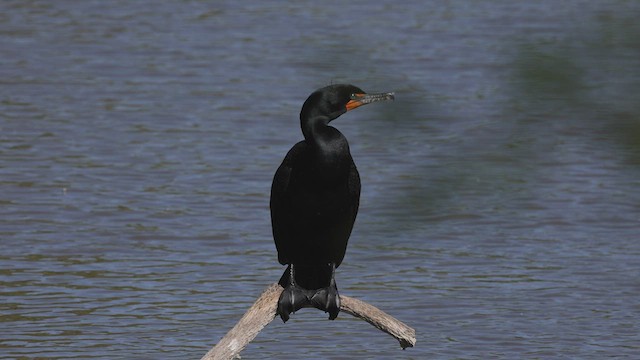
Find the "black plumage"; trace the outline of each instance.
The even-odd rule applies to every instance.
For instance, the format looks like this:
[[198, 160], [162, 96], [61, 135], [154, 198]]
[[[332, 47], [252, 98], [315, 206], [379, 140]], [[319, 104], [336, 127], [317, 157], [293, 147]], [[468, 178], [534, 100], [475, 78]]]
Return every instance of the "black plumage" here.
[[335, 270], [341, 263], [345, 255], [347, 245], [358, 211], [361, 185], [358, 172], [350, 152], [347, 140], [342, 133], [328, 123], [350, 110], [375, 101], [393, 99], [393, 93], [367, 94], [358, 87], [340, 84], [324, 87], [312, 93], [305, 102], [300, 113], [301, 128], [305, 139], [292, 147], [276, 172], [273, 180], [270, 203], [273, 234], [280, 263], [288, 266], [279, 282], [285, 288], [278, 302], [278, 312], [284, 322], [288, 320], [289, 314], [305, 306], [313, 306], [330, 313], [330, 319], [335, 319], [339, 311], [340, 303], [334, 276]]

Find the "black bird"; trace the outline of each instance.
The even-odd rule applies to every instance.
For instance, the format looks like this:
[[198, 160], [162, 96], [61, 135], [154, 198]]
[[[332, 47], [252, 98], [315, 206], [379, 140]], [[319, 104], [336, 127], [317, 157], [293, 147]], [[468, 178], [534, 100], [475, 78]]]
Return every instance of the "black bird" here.
[[329, 123], [348, 111], [371, 102], [394, 99], [394, 93], [367, 94], [354, 85], [337, 84], [322, 88], [312, 93], [305, 102], [300, 113], [300, 121], [304, 139], [292, 147], [275, 173], [272, 186], [270, 205], [273, 235], [280, 263], [288, 266], [278, 283], [285, 288], [279, 299], [277, 311], [285, 323], [290, 314], [306, 306], [312, 306], [329, 313], [329, 319], [336, 319], [340, 309], [340, 301], [334, 277], [336, 269], [342, 262], [358, 210], [361, 185], [359, 175], [351, 155], [347, 139]]

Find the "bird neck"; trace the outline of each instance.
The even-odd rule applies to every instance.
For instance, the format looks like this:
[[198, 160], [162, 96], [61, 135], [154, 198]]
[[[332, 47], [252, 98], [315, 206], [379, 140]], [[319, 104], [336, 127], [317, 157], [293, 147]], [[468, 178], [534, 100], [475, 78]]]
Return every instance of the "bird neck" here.
[[335, 148], [340, 143], [346, 143], [346, 138], [335, 128], [329, 125], [330, 117], [320, 115], [301, 120], [302, 131], [306, 141], [312, 146], [320, 149]]
[[333, 127], [328, 125], [330, 119], [325, 116], [317, 116], [302, 121], [302, 129], [306, 142], [310, 145], [313, 150], [316, 165], [318, 170], [328, 176], [342, 177], [349, 168], [352, 161], [348, 143], [346, 139], [339, 130]]
[[325, 116], [312, 116], [314, 117], [301, 118], [301, 128], [306, 141], [311, 144], [314, 145], [322, 140], [323, 134], [328, 126], [330, 119]]

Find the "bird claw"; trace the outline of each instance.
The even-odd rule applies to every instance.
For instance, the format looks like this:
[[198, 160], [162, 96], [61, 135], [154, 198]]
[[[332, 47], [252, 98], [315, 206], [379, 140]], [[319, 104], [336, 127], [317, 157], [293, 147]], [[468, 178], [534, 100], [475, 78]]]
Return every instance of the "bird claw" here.
[[277, 313], [285, 323], [289, 320], [290, 314], [295, 312], [311, 302], [308, 297], [305, 293], [304, 290], [295, 285], [289, 285], [284, 289], [279, 298], [278, 303], [277, 309]]
[[316, 308], [324, 311], [329, 313], [329, 320], [334, 320], [338, 316], [340, 309], [340, 299], [337, 288], [335, 285], [317, 290], [315, 294], [311, 297], [310, 301], [312, 305]]

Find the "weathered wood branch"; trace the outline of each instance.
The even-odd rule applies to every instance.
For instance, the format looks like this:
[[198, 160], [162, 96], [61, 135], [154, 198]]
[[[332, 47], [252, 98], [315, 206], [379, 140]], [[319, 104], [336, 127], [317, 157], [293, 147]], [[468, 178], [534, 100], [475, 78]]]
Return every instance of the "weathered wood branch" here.
[[[210, 350], [200, 360], [229, 360], [239, 357], [240, 352], [257, 336], [259, 332], [275, 318], [278, 300], [283, 288], [276, 283], [269, 286], [233, 328]], [[389, 334], [398, 340], [402, 348], [411, 347], [416, 344], [415, 330], [375, 307], [365, 302], [340, 294], [341, 304], [341, 310], [368, 322], [377, 328]]]
[[403, 349], [414, 346], [416, 342], [416, 334], [414, 329], [370, 304], [360, 300], [346, 296], [340, 296], [341, 302], [341, 310], [354, 316], [363, 319], [380, 330], [385, 332], [397, 339]]

